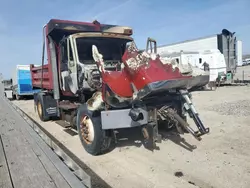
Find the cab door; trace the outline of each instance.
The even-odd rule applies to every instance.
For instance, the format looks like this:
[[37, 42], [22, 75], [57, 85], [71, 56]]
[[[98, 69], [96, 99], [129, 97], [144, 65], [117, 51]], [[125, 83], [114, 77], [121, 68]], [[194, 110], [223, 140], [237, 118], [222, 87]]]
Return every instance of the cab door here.
[[71, 35], [67, 40], [67, 47], [68, 65], [68, 73], [69, 71], [68, 80], [68, 84], [70, 89], [72, 93], [76, 94], [79, 88], [78, 87], [78, 82], [77, 65], [77, 59], [76, 55], [77, 55], [74, 47], [74, 43], [75, 44]]
[[60, 83], [60, 88], [64, 91], [69, 92], [76, 93], [78, 89], [77, 75], [77, 71], [76, 60], [73, 48], [72, 47], [71, 39], [69, 36], [68, 38], [64, 38], [60, 43], [60, 76], [61, 74]]

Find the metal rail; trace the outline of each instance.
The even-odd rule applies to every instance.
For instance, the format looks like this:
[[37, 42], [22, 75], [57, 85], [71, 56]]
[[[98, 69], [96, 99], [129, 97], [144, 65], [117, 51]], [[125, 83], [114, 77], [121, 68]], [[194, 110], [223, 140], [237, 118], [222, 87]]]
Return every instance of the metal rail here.
[[22, 110], [14, 104], [7, 99], [3, 97], [2, 98], [7, 101], [10, 106], [16, 110], [19, 114], [28, 124], [45, 142], [63, 162], [70, 170], [79, 180], [82, 184], [84, 188], [85, 187], [91, 188], [92, 186], [91, 177], [74, 161], [67, 153], [69, 152], [65, 152], [65, 148], [61, 147], [64, 146], [53, 136], [40, 125], [33, 119]]

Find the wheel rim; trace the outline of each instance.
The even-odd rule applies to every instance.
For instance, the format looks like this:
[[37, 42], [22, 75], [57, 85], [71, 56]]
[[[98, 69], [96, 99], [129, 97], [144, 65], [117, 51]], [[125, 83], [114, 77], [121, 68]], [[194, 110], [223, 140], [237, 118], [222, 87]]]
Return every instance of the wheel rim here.
[[92, 120], [87, 115], [83, 115], [80, 123], [80, 127], [81, 135], [83, 139], [87, 144], [91, 144], [93, 142], [94, 138], [94, 129]]
[[42, 115], [42, 107], [40, 102], [38, 102], [37, 107], [38, 113], [41, 118]]

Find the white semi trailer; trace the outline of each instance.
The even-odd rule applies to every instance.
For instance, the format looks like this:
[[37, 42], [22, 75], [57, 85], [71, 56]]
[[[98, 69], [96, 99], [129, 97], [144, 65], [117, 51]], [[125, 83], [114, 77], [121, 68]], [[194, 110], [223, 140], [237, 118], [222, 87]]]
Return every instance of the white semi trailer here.
[[215, 50], [219, 50], [224, 56], [226, 64], [226, 73], [227, 73], [226, 77], [229, 82], [233, 81], [233, 75], [235, 74], [237, 66], [237, 49], [236, 51], [237, 41], [235, 35], [235, 33], [233, 33], [225, 29], [223, 29], [221, 33], [222, 34], [218, 34], [207, 37], [195, 39], [168, 45], [160, 46], [157, 47], [157, 53], [161, 55], [163, 53], [167, 51], [168, 52], [173, 51], [171, 52], [190, 51], [198, 51]]
[[210, 82], [215, 82], [219, 75], [225, 78], [227, 72], [226, 69], [226, 64], [225, 59], [222, 53], [218, 50], [206, 50], [204, 51], [200, 51], [192, 52], [188, 51], [174, 52], [161, 52], [160, 54], [163, 59], [172, 61], [173, 60], [174, 60], [178, 63], [185, 65], [191, 64], [194, 68], [195, 67], [202, 69], [204, 69], [203, 65], [204, 65], [205, 61], [209, 66], [209, 70]]

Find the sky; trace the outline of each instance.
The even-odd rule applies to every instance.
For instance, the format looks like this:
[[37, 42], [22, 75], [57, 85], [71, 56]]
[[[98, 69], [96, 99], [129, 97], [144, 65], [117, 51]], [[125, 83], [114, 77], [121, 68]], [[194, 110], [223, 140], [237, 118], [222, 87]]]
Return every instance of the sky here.
[[135, 42], [139, 48], [145, 48], [147, 37], [151, 37], [157, 40], [158, 45], [164, 45], [211, 35], [220, 33], [225, 28], [236, 33], [237, 38], [243, 42], [243, 54], [250, 54], [250, 0], [177, 0], [173, 1], [167, 0], [81, 0], [4, 0], [0, 0], [0, 71], [6, 79], [11, 77], [17, 64], [41, 64], [42, 46], [42, 27], [52, 18], [80, 21], [92, 21], [96, 19], [102, 23], [129, 26], [133, 28]]

